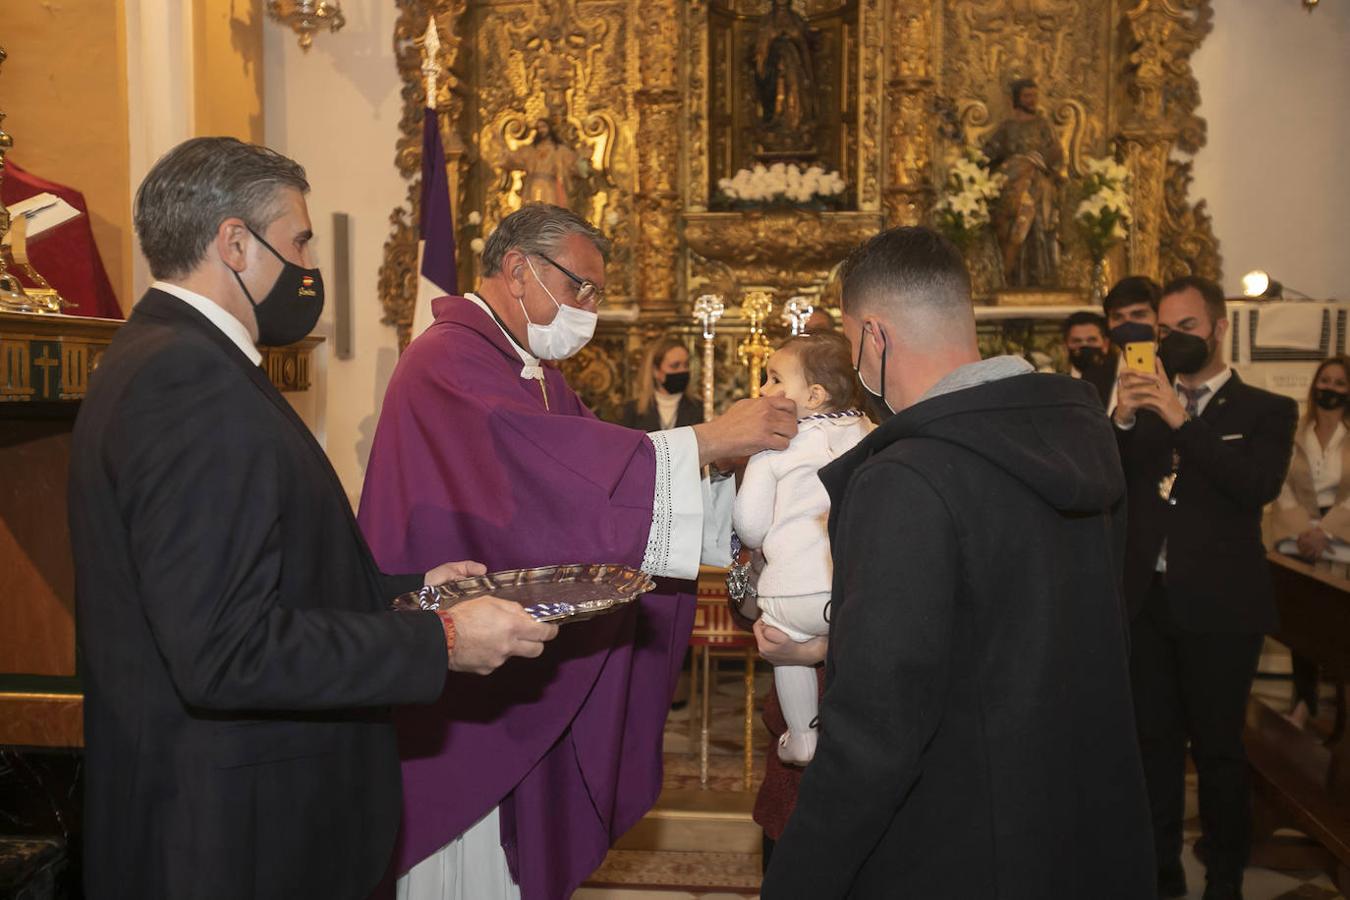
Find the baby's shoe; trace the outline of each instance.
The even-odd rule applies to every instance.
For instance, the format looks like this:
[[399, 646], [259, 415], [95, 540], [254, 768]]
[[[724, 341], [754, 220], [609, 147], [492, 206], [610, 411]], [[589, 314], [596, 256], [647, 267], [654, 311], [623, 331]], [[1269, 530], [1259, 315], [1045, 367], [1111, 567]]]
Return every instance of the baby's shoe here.
[[809, 729], [802, 733], [789, 730], [780, 737], [777, 751], [780, 761], [788, 765], [799, 766], [806, 766], [813, 758], [817, 742], [817, 733], [815, 729]]

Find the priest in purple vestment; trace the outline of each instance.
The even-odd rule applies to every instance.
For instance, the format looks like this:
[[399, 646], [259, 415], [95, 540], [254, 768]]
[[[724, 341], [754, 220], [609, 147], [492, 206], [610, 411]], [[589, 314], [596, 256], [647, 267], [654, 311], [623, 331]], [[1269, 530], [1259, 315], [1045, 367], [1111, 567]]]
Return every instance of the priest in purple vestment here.
[[611, 843], [646, 813], [660, 792], [662, 730], [693, 619], [692, 583], [701, 562], [727, 563], [732, 484], [702, 477], [705, 465], [785, 445], [797, 426], [791, 404], [778, 399], [741, 401], [713, 423], [649, 434], [598, 421], [555, 368], [540, 361], [569, 358], [591, 339], [603, 294], [608, 241], [580, 217], [556, 206], [530, 205], [505, 218], [487, 241], [482, 258], [483, 277], [478, 292], [434, 301], [435, 321], [403, 354], [385, 397], [363, 491], [359, 520], [379, 563], [388, 571], [457, 556], [479, 560], [493, 570], [575, 563], [620, 563], [670, 580], [625, 611], [565, 627], [542, 658], [513, 662], [471, 685], [453, 674], [436, 706], [404, 710], [399, 717], [405, 807], [402, 836], [394, 865], [400, 900], [437, 898], [549, 900], [568, 897], [601, 862]]

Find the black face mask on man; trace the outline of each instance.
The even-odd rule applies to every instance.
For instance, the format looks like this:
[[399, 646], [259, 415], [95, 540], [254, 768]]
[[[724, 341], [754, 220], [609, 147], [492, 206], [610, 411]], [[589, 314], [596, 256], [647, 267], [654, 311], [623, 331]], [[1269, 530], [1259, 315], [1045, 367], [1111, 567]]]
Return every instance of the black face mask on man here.
[[1205, 368], [1211, 359], [1216, 346], [1213, 333], [1206, 338], [1178, 331], [1173, 331], [1160, 341], [1158, 348], [1158, 355], [1168, 376], [1195, 374]]
[[1124, 321], [1110, 330], [1109, 337], [1113, 347], [1123, 347], [1129, 343], [1138, 343], [1153, 342], [1155, 338], [1155, 332], [1153, 327], [1147, 323], [1135, 321]]
[[255, 301], [238, 272], [234, 272], [235, 277], [254, 310], [258, 329], [258, 345], [280, 347], [299, 341], [311, 332], [318, 321], [324, 307], [324, 289], [321, 273], [317, 268], [307, 269], [285, 259], [264, 239], [250, 228], [250, 233], [283, 264], [283, 269], [272, 287], [261, 301]]
[[1346, 406], [1347, 400], [1347, 394], [1338, 390], [1325, 388], [1319, 388], [1314, 391], [1314, 403], [1318, 408], [1329, 411], [1340, 409]]
[[669, 373], [665, 374], [662, 381], [662, 387], [665, 392], [673, 395], [682, 394], [687, 390], [690, 380], [690, 372]]
[[888, 342], [883, 347], [880, 357], [880, 393], [874, 392], [862, 375], [860, 370], [863, 352], [866, 345], [866, 336], [864, 328], [864, 334], [860, 336], [859, 349], [858, 355], [854, 366], [857, 376], [872, 410], [873, 416], [878, 422], [883, 422], [893, 416], [894, 412], [886, 401], [885, 396], [885, 383]]
[[1069, 351], [1069, 360], [1072, 366], [1081, 373], [1087, 372], [1102, 366], [1106, 358], [1103, 348], [1097, 346], [1085, 345]]

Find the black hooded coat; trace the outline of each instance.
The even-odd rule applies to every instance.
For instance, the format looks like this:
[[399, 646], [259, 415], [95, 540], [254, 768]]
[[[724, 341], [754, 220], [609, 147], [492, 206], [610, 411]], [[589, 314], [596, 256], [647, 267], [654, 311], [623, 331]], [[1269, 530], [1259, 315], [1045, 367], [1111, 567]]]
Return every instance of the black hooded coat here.
[[1156, 896], [1150, 819], [1133, 719], [1121, 574], [1125, 533], [1124, 480], [1115, 439], [1092, 386], [1059, 375], [1024, 374], [929, 398], [893, 417], [820, 474], [831, 496], [830, 534], [835, 563], [829, 651], [817, 754], [805, 773], [796, 809], [776, 849], [761, 892], [764, 898], [866, 897], [980, 900], [1139, 900]]

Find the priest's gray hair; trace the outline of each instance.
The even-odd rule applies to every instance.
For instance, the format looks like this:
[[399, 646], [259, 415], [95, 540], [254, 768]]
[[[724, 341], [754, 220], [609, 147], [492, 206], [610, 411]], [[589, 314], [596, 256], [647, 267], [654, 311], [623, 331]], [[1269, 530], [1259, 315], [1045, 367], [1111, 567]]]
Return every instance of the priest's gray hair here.
[[959, 250], [947, 239], [932, 229], [921, 227], [899, 227], [882, 232], [854, 250], [841, 267], [840, 278], [842, 285], [841, 308], [853, 317], [873, 314], [902, 327], [917, 339], [947, 335], [964, 337], [975, 331], [969, 273]]
[[537, 203], [527, 205], [505, 217], [486, 240], [482, 255], [482, 277], [491, 277], [499, 274], [506, 253], [513, 249], [529, 255], [556, 256], [564, 240], [571, 235], [580, 235], [589, 240], [608, 262], [611, 242], [596, 228], [580, 216], [570, 210], [550, 204]]
[[224, 219], [238, 217], [260, 236], [283, 212], [282, 189], [293, 188], [304, 194], [310, 189], [304, 170], [298, 163], [268, 148], [227, 137], [199, 137], [178, 144], [156, 162], [138, 188], [134, 206], [134, 225], [143, 252], [155, 279], [181, 278], [198, 267]]

